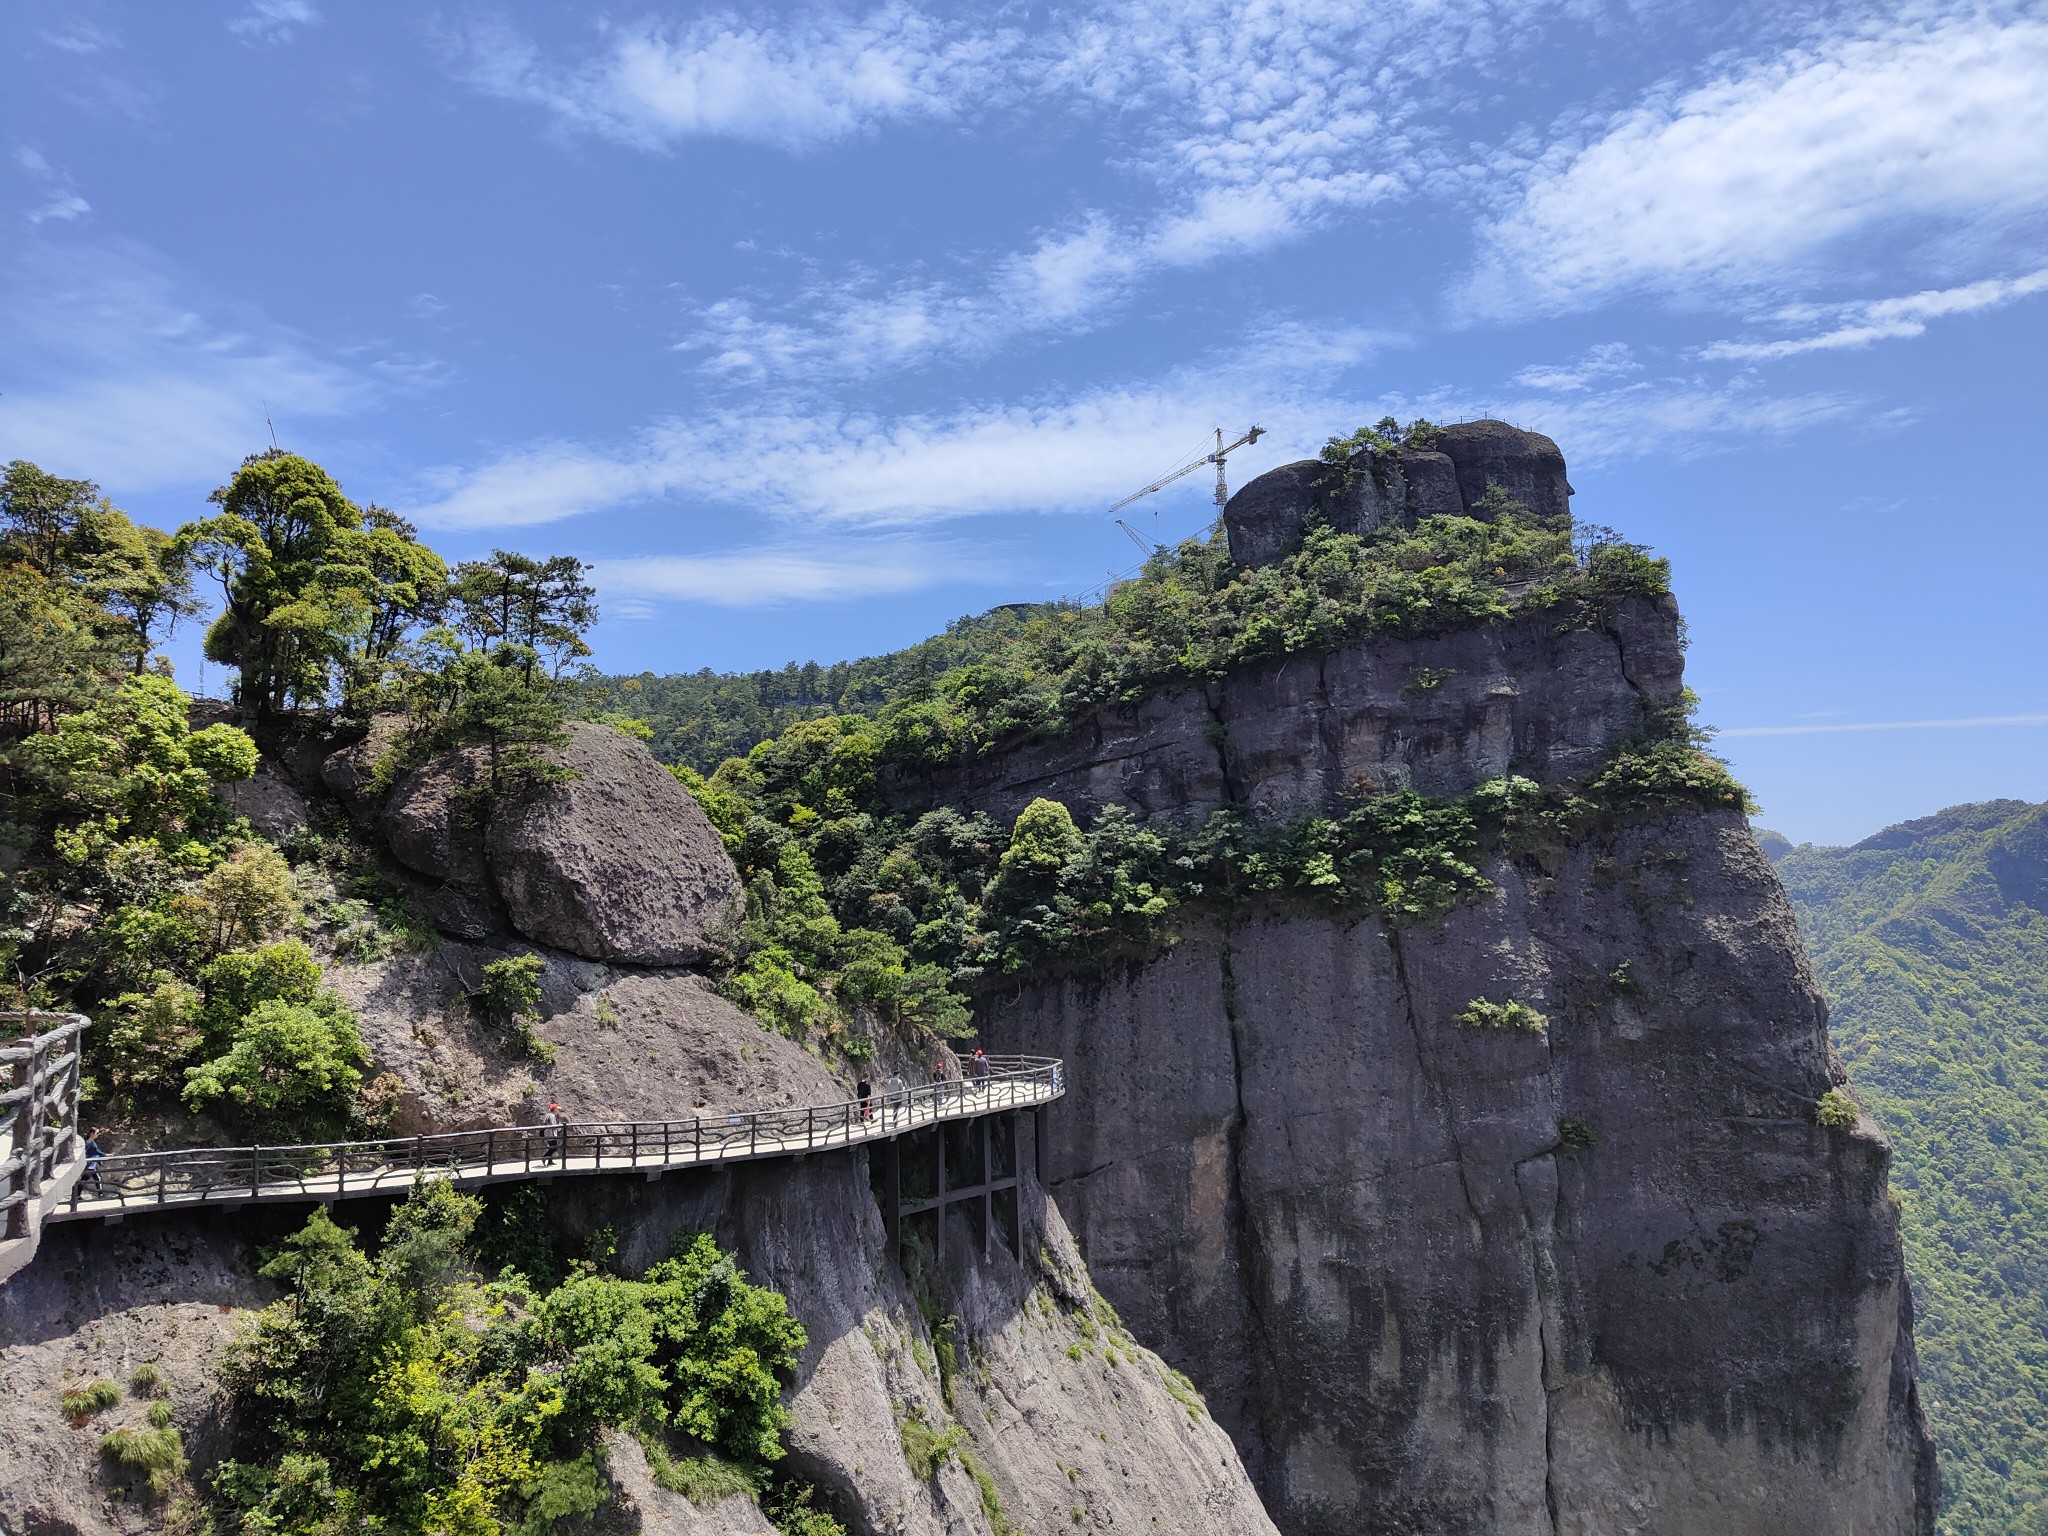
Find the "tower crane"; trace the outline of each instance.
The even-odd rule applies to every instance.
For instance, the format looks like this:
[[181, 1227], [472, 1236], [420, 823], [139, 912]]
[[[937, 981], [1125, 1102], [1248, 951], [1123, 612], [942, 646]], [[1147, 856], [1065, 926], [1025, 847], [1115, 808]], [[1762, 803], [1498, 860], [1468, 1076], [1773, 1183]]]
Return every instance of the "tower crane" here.
[[[1228, 501], [1225, 467], [1227, 456], [1239, 448], [1254, 444], [1264, 433], [1264, 429], [1254, 424], [1242, 437], [1228, 445], [1224, 445], [1222, 429], [1215, 429], [1216, 448], [1214, 452], [1194, 459], [1112, 505], [1107, 511], [1113, 515], [1125, 507], [1212, 462], [1216, 469], [1215, 502], [1220, 511]], [[1146, 539], [1121, 517], [1112, 517], [1117, 524], [1147, 556], [1158, 547]]]

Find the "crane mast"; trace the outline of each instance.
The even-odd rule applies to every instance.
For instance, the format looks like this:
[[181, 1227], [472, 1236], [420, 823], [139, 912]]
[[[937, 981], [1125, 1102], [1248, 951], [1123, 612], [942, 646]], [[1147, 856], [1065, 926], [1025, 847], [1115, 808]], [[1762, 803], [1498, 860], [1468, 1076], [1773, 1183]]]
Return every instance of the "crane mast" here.
[[[1214, 464], [1216, 472], [1215, 502], [1220, 510], [1227, 502], [1226, 458], [1237, 449], [1254, 444], [1264, 433], [1264, 429], [1254, 424], [1243, 436], [1228, 445], [1224, 444], [1222, 428], [1215, 429], [1215, 452], [1200, 457], [1160, 478], [1112, 505], [1107, 511], [1113, 515], [1125, 507], [1161, 489], [1207, 464]], [[1121, 517], [1113, 520], [1148, 556], [1156, 548]]]

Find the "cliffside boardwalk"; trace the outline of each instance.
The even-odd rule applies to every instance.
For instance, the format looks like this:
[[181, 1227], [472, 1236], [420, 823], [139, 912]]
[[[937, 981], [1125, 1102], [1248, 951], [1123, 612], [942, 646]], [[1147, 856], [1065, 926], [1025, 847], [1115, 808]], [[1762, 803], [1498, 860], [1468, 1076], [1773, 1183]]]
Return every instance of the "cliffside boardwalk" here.
[[[919, 1085], [897, 1093], [809, 1106], [741, 1110], [672, 1120], [568, 1122], [339, 1143], [177, 1149], [106, 1155], [88, 1174], [78, 1128], [78, 1036], [88, 1025], [82, 1017], [45, 1015], [58, 1026], [3, 1050], [0, 1060], [12, 1064], [19, 1080], [1, 1099], [0, 1125], [11, 1133], [4, 1204], [8, 1224], [0, 1248], [0, 1281], [30, 1262], [44, 1223], [176, 1208], [332, 1200], [403, 1193], [422, 1177], [443, 1177], [462, 1187], [578, 1175], [663, 1172], [759, 1159], [795, 1157], [893, 1139], [924, 1128], [1043, 1107], [1064, 1094], [1064, 1065], [1051, 1057], [990, 1057], [987, 1076]], [[1005, 1180], [985, 1179], [974, 1188], [942, 1192], [947, 1200], [987, 1195]], [[887, 1212], [892, 1233], [900, 1218]]]

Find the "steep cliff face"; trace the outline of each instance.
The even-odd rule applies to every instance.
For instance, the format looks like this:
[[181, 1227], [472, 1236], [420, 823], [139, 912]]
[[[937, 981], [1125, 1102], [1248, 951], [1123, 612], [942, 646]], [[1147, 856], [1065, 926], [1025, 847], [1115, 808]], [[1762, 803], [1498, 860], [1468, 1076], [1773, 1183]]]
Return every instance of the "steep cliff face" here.
[[1626, 598], [1604, 628], [1559, 631], [1543, 614], [1435, 638], [1353, 644], [1325, 654], [1288, 656], [1250, 666], [1204, 686], [1171, 687], [1098, 711], [1069, 734], [937, 769], [896, 772], [887, 789], [901, 805], [943, 804], [986, 811], [1005, 824], [1035, 797], [1059, 799], [1078, 811], [1119, 803], [1142, 815], [1209, 811], [1232, 803], [1281, 817], [1331, 807], [1356, 794], [1409, 788], [1433, 796], [1456, 795], [1510, 771], [1546, 781], [1572, 778], [1597, 768], [1622, 740], [1680, 701], [1682, 669], [1676, 609], [1669, 599]]
[[[619, 1264], [636, 1270], [665, 1255], [675, 1231], [712, 1230], [756, 1280], [782, 1292], [809, 1335], [791, 1394], [790, 1464], [857, 1536], [986, 1536], [1007, 1531], [1138, 1530], [1206, 1536], [1274, 1533], [1227, 1436], [1165, 1364], [1130, 1338], [1097, 1299], [1057, 1212], [1035, 1197], [1025, 1258], [956, 1263], [941, 1294], [957, 1325], [960, 1367], [942, 1381], [931, 1334], [889, 1251], [860, 1154], [663, 1179], [589, 1179], [558, 1186], [557, 1219], [573, 1240], [610, 1225], [619, 1242]], [[122, 1382], [143, 1361], [159, 1366], [187, 1452], [201, 1470], [226, 1448], [226, 1407], [210, 1376], [247, 1309], [272, 1299], [276, 1289], [254, 1274], [259, 1243], [276, 1241], [292, 1222], [277, 1212], [55, 1228], [37, 1264], [0, 1291], [0, 1436], [17, 1459], [0, 1483], [0, 1530], [32, 1536], [109, 1536], [162, 1529], [167, 1506], [125, 1494], [96, 1449], [106, 1428], [142, 1420], [145, 1401], [125, 1401], [87, 1425], [67, 1425], [58, 1405], [63, 1388], [99, 1378]], [[748, 1536], [773, 1529], [744, 1496], [701, 1507], [654, 1484], [637, 1443], [620, 1435], [606, 1447], [612, 1498], [596, 1529], [661, 1536]], [[908, 1461], [901, 1426], [914, 1419], [962, 1446], [928, 1473]], [[373, 1222], [374, 1208], [350, 1204], [339, 1219]], [[970, 1249], [964, 1225], [953, 1250]]]
[[[1050, 1182], [1098, 1281], [1142, 1338], [1197, 1380], [1232, 1433], [1282, 1530], [1306, 1536], [1340, 1532], [1725, 1533], [1931, 1531], [1939, 1482], [1915, 1391], [1911, 1318], [1882, 1134], [1867, 1117], [1850, 1133], [1819, 1128], [1815, 1100], [1843, 1079], [1789, 906], [1746, 825], [1730, 812], [1642, 817], [1545, 856], [1490, 868], [1492, 898], [1404, 930], [1271, 906], [1230, 923], [1191, 922], [1164, 957], [1087, 978], [1029, 980], [982, 1003], [979, 1023], [998, 1049], [1056, 1052], [1073, 1062], [1075, 1092], [1054, 1111]], [[1676, 607], [1632, 599], [1600, 629], [1556, 635], [1541, 620], [1278, 663], [1106, 711], [1065, 740], [1032, 744], [903, 789], [1008, 814], [1036, 795], [1160, 816], [1232, 802], [1282, 814], [1335, 807], [1360, 786], [1456, 793], [1506, 772], [1552, 782], [1582, 776], [1680, 695]], [[1523, 1003], [1544, 1017], [1543, 1029], [1486, 1028], [1458, 1017], [1479, 998]]]

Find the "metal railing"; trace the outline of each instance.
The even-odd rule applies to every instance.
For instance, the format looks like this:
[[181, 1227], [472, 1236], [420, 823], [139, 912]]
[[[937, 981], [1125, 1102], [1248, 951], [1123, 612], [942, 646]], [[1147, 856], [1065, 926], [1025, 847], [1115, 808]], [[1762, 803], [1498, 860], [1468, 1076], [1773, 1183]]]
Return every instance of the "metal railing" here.
[[19, 1035], [0, 1047], [0, 1148], [0, 1213], [5, 1213], [0, 1239], [31, 1239], [40, 1217], [44, 1191], [82, 1150], [77, 1127], [81, 1035], [89, 1023], [83, 1016], [73, 1014], [0, 1012], [0, 1026], [21, 1026]]
[[988, 1057], [986, 1072], [827, 1104], [711, 1114], [684, 1119], [520, 1125], [358, 1142], [188, 1149], [106, 1155], [92, 1160], [63, 1208], [49, 1212], [50, 1220], [103, 1216], [130, 1210], [193, 1204], [238, 1204], [254, 1200], [324, 1200], [402, 1191], [421, 1177], [442, 1177], [463, 1184], [567, 1174], [666, 1170], [830, 1150], [894, 1136], [920, 1126], [1040, 1105], [1064, 1094], [1063, 1064], [1054, 1058]]

